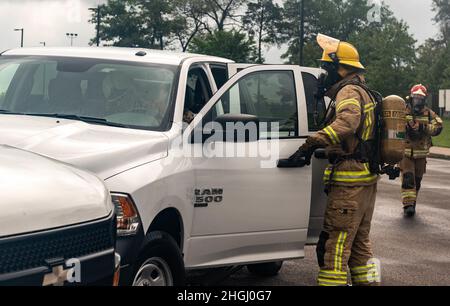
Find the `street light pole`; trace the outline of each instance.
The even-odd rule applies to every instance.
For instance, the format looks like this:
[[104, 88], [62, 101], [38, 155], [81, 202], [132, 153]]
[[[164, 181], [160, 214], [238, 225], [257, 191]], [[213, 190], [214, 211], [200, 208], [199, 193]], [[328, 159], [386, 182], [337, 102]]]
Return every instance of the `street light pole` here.
[[73, 40], [78, 37], [78, 34], [76, 33], [66, 33], [66, 37], [70, 39], [71, 41], [71, 48], [73, 45]]
[[46, 42], [40, 42], [40, 45], [43, 45], [43, 47], [46, 47]]
[[300, 51], [299, 62], [300, 66], [303, 66], [304, 64], [304, 25], [305, 21], [304, 6], [304, 0], [300, 0], [300, 30], [299, 45]]
[[20, 31], [21, 33], [21, 48], [23, 48], [24, 44], [24, 28], [16, 28], [18, 29], [14, 29], [14, 31]]

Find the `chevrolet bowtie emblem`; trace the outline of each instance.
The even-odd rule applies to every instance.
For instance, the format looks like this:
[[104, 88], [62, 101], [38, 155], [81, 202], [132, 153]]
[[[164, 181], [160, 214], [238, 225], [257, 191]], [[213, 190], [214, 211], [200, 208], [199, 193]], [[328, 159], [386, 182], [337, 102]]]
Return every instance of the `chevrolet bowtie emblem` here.
[[52, 272], [44, 276], [43, 284], [41, 285], [46, 286], [63, 286], [66, 281], [68, 281], [69, 275], [70, 274], [72, 273], [71, 269], [64, 270], [64, 266], [62, 264], [61, 266], [57, 266], [52, 268]]

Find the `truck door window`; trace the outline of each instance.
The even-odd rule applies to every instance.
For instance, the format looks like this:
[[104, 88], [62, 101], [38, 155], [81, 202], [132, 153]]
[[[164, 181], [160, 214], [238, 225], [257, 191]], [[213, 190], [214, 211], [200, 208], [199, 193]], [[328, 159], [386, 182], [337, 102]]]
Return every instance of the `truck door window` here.
[[210, 66], [211, 71], [213, 75], [214, 79], [216, 83], [217, 89], [220, 89], [228, 80], [228, 75], [227, 68], [226, 66], [218, 65], [215, 64]]
[[[225, 93], [212, 110], [212, 114], [210, 118], [214, 119], [223, 114], [243, 114], [254, 115], [258, 117], [261, 123], [260, 130], [260, 139], [279, 138], [277, 137], [286, 138], [298, 136], [298, 116], [296, 91], [293, 72], [289, 71], [263, 71], [250, 74], [244, 77], [240, 80]], [[220, 109], [223, 110], [221, 114]]]
[[194, 115], [200, 112], [200, 111], [210, 99], [212, 95], [212, 91], [209, 85], [209, 81], [205, 72], [202, 68], [194, 68], [189, 71], [187, 81], [184, 110], [184, 116], [183, 120], [188, 123], [192, 120]]
[[306, 101], [307, 105], [308, 123], [309, 131], [317, 131], [321, 129], [321, 125], [325, 118], [326, 110], [326, 105], [324, 99], [322, 98], [318, 100], [316, 96], [318, 89], [318, 80], [315, 76], [311, 74], [306, 72], [302, 72], [302, 75], [305, 92]]

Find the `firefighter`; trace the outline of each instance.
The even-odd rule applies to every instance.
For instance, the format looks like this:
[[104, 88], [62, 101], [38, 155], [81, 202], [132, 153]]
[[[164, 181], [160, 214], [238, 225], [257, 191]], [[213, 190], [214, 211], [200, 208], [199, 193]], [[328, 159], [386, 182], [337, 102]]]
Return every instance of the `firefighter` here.
[[370, 147], [370, 142], [374, 137], [375, 115], [374, 111], [375, 105], [373, 98], [369, 95], [364, 76], [365, 68], [361, 63], [357, 49], [350, 44], [319, 34], [317, 40], [324, 52], [321, 61], [322, 67], [326, 72], [321, 78], [321, 85], [319, 86], [334, 103], [329, 112], [325, 128], [307, 139], [306, 143], [290, 158], [291, 162], [305, 162], [308, 166], [315, 149], [326, 148], [330, 164], [323, 175], [327, 187], [328, 200], [323, 231], [320, 236], [316, 251], [320, 270], [318, 277], [318, 285], [329, 286], [345, 286], [350, 271], [353, 285], [379, 285], [380, 281], [379, 266], [373, 256], [369, 235], [376, 197], [377, 189], [378, 175], [370, 172], [368, 162], [364, 155], [362, 147]]
[[442, 120], [430, 109], [426, 105], [426, 100], [428, 95], [427, 88], [420, 84], [414, 86], [411, 90], [411, 95], [407, 99], [407, 128], [405, 157], [400, 164], [402, 175], [402, 197], [404, 209], [404, 215], [407, 217], [413, 217], [416, 213], [416, 206], [418, 194], [420, 190], [423, 177], [426, 172], [426, 165], [430, 147], [432, 146], [432, 137], [437, 136], [442, 132], [443, 124]]

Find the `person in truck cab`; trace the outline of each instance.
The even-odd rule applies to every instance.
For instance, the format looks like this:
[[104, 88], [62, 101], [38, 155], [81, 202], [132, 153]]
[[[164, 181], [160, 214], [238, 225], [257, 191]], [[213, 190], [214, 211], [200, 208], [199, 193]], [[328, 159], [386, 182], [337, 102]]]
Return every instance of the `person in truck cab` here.
[[324, 52], [321, 61], [322, 67], [326, 72], [321, 78], [323, 91], [334, 103], [324, 129], [309, 137], [306, 142], [290, 159], [299, 162], [303, 161], [309, 164], [314, 151], [319, 148], [326, 148], [330, 162], [323, 176], [327, 186], [328, 202], [325, 217], [324, 227], [317, 246], [317, 255], [320, 268], [318, 284], [324, 286], [347, 286], [348, 269], [349, 265], [353, 285], [379, 285], [380, 279], [377, 265], [374, 261], [369, 235], [376, 197], [378, 175], [372, 174], [363, 152], [362, 147], [370, 147], [370, 141], [374, 138], [375, 104], [367, 87], [364, 76], [365, 68], [360, 62], [359, 53], [353, 45], [319, 34], [317, 40]]

